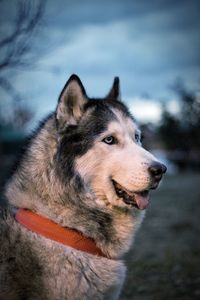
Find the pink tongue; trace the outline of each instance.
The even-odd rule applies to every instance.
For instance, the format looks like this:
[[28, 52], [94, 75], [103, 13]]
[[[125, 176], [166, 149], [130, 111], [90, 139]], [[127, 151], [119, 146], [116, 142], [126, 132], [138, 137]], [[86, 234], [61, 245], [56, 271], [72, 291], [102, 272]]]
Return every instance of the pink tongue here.
[[145, 192], [141, 193], [134, 193], [134, 198], [138, 206], [141, 210], [145, 209], [148, 206], [149, 202], [149, 194], [148, 192]]

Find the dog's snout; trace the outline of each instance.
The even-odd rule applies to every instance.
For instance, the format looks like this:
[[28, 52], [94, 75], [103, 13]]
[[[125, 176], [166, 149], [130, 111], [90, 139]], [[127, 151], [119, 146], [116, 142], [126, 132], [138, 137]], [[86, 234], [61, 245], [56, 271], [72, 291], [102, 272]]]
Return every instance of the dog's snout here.
[[151, 175], [155, 177], [159, 177], [158, 178], [162, 176], [162, 174], [163, 174], [167, 171], [167, 167], [163, 164], [157, 162], [153, 162], [155, 163], [152, 163], [150, 167], [148, 169]]

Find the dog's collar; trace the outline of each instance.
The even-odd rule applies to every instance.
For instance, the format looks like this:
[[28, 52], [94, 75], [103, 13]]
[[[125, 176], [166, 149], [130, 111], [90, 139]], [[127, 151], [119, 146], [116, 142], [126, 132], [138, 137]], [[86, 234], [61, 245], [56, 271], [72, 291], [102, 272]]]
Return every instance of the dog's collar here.
[[29, 210], [20, 208], [19, 209], [13, 208], [12, 213], [14, 214], [15, 220], [26, 228], [40, 235], [52, 240], [68, 246], [80, 251], [86, 252], [97, 256], [106, 257], [91, 238], [86, 237], [82, 234], [76, 230], [60, 226], [60, 225], [52, 221]]

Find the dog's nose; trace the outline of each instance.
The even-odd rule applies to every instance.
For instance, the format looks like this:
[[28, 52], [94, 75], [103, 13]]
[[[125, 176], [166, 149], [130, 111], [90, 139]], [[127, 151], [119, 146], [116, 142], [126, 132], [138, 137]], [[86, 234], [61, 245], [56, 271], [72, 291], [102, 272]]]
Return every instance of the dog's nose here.
[[151, 175], [159, 179], [161, 178], [162, 174], [163, 174], [167, 171], [167, 167], [163, 164], [157, 162], [153, 162], [155, 163], [152, 163], [150, 167], [148, 169]]

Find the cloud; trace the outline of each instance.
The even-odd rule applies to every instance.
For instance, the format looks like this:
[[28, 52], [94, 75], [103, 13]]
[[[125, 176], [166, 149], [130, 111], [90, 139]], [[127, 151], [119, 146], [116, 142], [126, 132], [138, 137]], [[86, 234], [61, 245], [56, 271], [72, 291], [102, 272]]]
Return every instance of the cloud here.
[[[61, 45], [57, 47], [56, 51], [46, 58], [46, 64], [49, 65], [53, 64], [60, 67], [62, 73], [71, 73], [75, 71], [81, 75], [88, 81], [89, 89], [91, 85], [95, 91], [100, 92], [104, 84], [112, 76], [119, 75], [126, 84], [125, 95], [128, 96], [139, 94], [146, 92], [150, 94], [154, 97], [165, 97], [168, 93], [168, 88], [178, 76], [194, 84], [198, 82], [199, 66], [199, 58], [197, 33], [197, 29], [192, 30], [188, 30], [187, 37], [184, 30], [173, 28], [167, 31], [166, 27], [167, 21], [170, 25], [172, 20], [176, 17], [173, 13], [173, 17], [164, 11], [159, 14], [154, 12], [141, 19], [134, 19], [128, 18], [104, 24], [94, 24], [90, 25], [86, 24], [80, 27], [69, 29], [70, 35], [70, 39], [64, 40]], [[162, 33], [161, 29], [156, 30], [156, 20], [158, 25], [164, 28]], [[189, 76], [187, 70], [191, 70]], [[92, 80], [95, 76], [96, 80]]]
[[[163, 109], [162, 106], [162, 102], [161, 102], [156, 99], [148, 99], [144, 97], [133, 97], [135, 98], [127, 99], [129, 103], [129, 108], [131, 112], [136, 119], [137, 121], [146, 123], [144, 122], [158, 123], [161, 119]], [[167, 103], [166, 108], [171, 114], [176, 115], [181, 112], [180, 111], [180, 103], [174, 98], [175, 99], [170, 99]]]
[[152, 99], [151, 100], [137, 97], [137, 98], [130, 99], [129, 102], [131, 103], [129, 106], [131, 112], [136, 119], [137, 120], [140, 122], [150, 122], [155, 123], [160, 121], [162, 110], [161, 103]]

